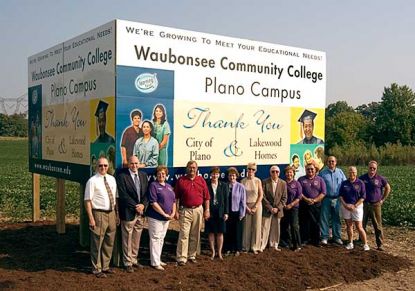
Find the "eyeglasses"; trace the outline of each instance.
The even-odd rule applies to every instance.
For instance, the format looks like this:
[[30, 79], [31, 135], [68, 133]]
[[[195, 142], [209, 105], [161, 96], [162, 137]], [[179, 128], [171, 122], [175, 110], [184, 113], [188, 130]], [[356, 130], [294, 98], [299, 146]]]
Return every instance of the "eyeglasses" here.
[[252, 168], [248, 168], [248, 171], [256, 171], [256, 169]]
[[373, 167], [369, 167], [370, 170], [376, 170], [378, 168]]
[[103, 168], [101, 167], [106, 167], [104, 168], [108, 167], [108, 164], [99, 164], [98, 167]]
[[271, 170], [271, 173], [279, 173], [279, 171], [275, 170]]
[[336, 161], [332, 160], [329, 160], [328, 163], [334, 163]]

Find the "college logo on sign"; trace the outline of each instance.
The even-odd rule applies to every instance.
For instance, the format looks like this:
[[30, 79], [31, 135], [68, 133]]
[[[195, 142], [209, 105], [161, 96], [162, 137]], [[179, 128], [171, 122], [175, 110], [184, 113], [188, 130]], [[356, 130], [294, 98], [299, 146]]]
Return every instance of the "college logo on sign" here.
[[145, 73], [138, 75], [136, 79], [135, 80], [135, 86], [137, 90], [143, 93], [150, 93], [156, 90], [158, 86], [157, 74]]

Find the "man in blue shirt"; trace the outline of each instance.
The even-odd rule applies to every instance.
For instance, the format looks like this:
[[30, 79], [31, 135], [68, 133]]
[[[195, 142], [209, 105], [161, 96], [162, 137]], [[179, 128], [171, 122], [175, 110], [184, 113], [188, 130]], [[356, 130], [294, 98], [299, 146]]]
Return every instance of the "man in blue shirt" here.
[[334, 242], [340, 245], [344, 244], [341, 239], [341, 223], [339, 214], [340, 204], [338, 199], [339, 195], [339, 188], [342, 182], [346, 180], [346, 178], [342, 170], [336, 167], [337, 161], [334, 156], [329, 156], [327, 160], [327, 166], [318, 174], [322, 177], [326, 184], [327, 189], [327, 193], [322, 202], [321, 211], [320, 221], [321, 225], [321, 243], [326, 246], [329, 238], [329, 224], [330, 218], [332, 223], [332, 233]]

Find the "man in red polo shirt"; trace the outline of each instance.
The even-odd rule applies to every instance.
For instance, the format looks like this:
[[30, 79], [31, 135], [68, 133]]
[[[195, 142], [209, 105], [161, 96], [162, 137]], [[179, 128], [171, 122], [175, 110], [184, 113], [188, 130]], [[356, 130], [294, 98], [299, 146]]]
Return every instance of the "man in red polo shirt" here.
[[210, 216], [209, 207], [209, 201], [210, 197], [206, 182], [202, 177], [197, 175], [198, 167], [196, 161], [188, 161], [186, 169], [187, 175], [180, 177], [176, 183], [175, 187], [176, 201], [178, 209], [176, 213], [176, 219], [179, 219], [180, 229], [176, 253], [176, 258], [179, 266], [185, 265], [188, 260], [196, 264], [196, 255], [200, 240], [200, 235], [203, 219], [207, 220]]

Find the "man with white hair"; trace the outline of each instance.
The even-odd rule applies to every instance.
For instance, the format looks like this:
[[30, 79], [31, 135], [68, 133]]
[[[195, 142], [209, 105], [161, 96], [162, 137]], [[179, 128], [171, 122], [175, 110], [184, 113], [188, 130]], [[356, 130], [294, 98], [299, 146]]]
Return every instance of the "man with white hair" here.
[[262, 181], [262, 184], [264, 196], [262, 201], [263, 205], [262, 220], [261, 243], [261, 251], [264, 251], [268, 244], [272, 248], [277, 251], [282, 250], [279, 248], [280, 232], [280, 222], [283, 215], [283, 210], [287, 200], [287, 191], [286, 182], [279, 178], [280, 170], [278, 166], [275, 165], [270, 168], [270, 177]]
[[86, 185], [85, 190], [84, 202], [89, 221], [89, 228], [91, 232], [90, 253], [91, 257], [92, 269], [93, 274], [99, 278], [104, 278], [109, 274], [116, 273], [109, 267], [112, 254], [116, 230], [116, 225], [118, 221], [116, 198], [118, 198], [117, 191], [117, 187], [115, 178], [107, 173], [109, 165], [108, 160], [104, 157], [99, 157], [97, 164], [97, 173], [89, 179]]

